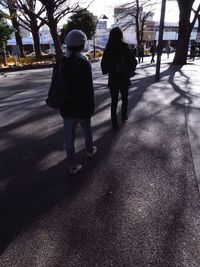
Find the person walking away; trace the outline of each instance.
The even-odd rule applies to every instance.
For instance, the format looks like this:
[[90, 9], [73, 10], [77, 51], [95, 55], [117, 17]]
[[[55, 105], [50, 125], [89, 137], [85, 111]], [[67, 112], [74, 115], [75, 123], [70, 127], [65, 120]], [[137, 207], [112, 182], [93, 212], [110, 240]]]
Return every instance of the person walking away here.
[[195, 52], [196, 50], [196, 57], [199, 57], [200, 55], [200, 49], [199, 45], [196, 45]]
[[137, 49], [134, 45], [134, 47], [131, 47], [132, 56], [135, 57], [137, 56]]
[[130, 77], [131, 73], [134, 73], [136, 66], [135, 61], [136, 59], [132, 55], [131, 49], [128, 46], [123, 40], [123, 35], [122, 30], [118, 27], [114, 27], [110, 32], [109, 38], [101, 61], [102, 74], [108, 74], [108, 86], [110, 90], [111, 100], [111, 116], [112, 126], [114, 130], [118, 129], [117, 109], [118, 103], [118, 97], [120, 91], [122, 102], [122, 109], [121, 116], [122, 122], [126, 122], [128, 119], [127, 113], [128, 103], [128, 89], [130, 85]]
[[169, 59], [169, 55], [171, 51], [170, 45], [168, 43], [165, 48], [165, 50], [167, 54], [167, 58]]
[[195, 57], [195, 45], [194, 41], [191, 45], [190, 55], [190, 59], [193, 59], [194, 61]]
[[154, 40], [154, 41], [150, 48], [150, 52], [152, 57], [151, 59], [151, 63], [154, 63], [155, 62], [154, 58], [156, 53], [156, 40]]
[[197, 43], [194, 48], [193, 59], [194, 61], [195, 59], [195, 57], [197, 57], [199, 53], [199, 46], [198, 48]]
[[143, 63], [144, 51], [144, 47], [143, 43], [140, 43], [138, 46], [137, 52], [138, 58], [138, 63], [141, 63], [139, 62]]
[[66, 153], [68, 158], [69, 166], [69, 172], [74, 175], [82, 169], [82, 165], [78, 163], [75, 153], [75, 148], [76, 128], [79, 123], [82, 128], [85, 140], [86, 152], [87, 157], [89, 158], [93, 157], [97, 150], [96, 146], [93, 146], [93, 139], [91, 125], [91, 117], [94, 112], [94, 98], [93, 85], [91, 63], [87, 59], [82, 53], [87, 39], [85, 33], [80, 30], [71, 30], [66, 36], [64, 41], [67, 47], [66, 50], [66, 55], [61, 59], [64, 66], [64, 75], [66, 88], [69, 92], [70, 97], [69, 101], [65, 105], [60, 108], [60, 113], [63, 118], [64, 124], [64, 132], [66, 148]]

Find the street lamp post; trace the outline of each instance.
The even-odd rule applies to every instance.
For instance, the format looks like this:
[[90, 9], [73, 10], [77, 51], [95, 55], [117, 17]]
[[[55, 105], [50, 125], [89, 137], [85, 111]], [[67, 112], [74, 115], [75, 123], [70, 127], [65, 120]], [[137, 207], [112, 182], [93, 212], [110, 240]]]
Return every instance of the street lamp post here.
[[162, 51], [162, 46], [163, 36], [164, 26], [165, 12], [166, 4], [166, 0], [162, 0], [161, 13], [160, 21], [159, 34], [158, 47], [157, 56], [156, 73], [155, 77], [157, 81], [160, 79], [160, 67]]
[[105, 15], [103, 14], [101, 14], [96, 23], [95, 26], [93, 38], [93, 57], [95, 60], [96, 54], [96, 46], [95, 48], [96, 44], [95, 38], [96, 36], [96, 30], [98, 23], [100, 20], [100, 19], [104, 19], [105, 20], [109, 18]]

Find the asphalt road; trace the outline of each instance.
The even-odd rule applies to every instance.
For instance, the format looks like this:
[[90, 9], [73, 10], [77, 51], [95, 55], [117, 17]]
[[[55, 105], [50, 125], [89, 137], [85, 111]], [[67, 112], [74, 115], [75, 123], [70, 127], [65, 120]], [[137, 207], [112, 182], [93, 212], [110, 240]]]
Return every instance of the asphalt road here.
[[98, 63], [93, 64], [95, 91], [96, 112], [93, 118], [94, 139], [99, 151], [94, 159], [88, 161], [85, 156], [84, 144], [80, 130], [77, 131], [77, 149], [78, 157], [84, 168], [76, 177], [69, 177], [63, 139], [62, 120], [56, 111], [49, 109], [44, 103], [50, 81], [51, 69], [31, 70], [0, 74], [0, 119], [1, 123], [0, 138], [0, 242], [1, 249], [0, 266], [22, 267], [35, 266], [55, 267], [59, 266], [76, 267], [105, 267], [109, 266], [122, 267], [148, 267], [200, 267], [200, 204], [186, 122], [184, 91], [189, 78], [185, 73], [183, 77], [180, 70], [169, 70], [163, 63], [161, 81], [156, 83], [154, 79], [155, 65], [145, 64], [141, 65], [132, 79], [132, 84], [129, 91], [129, 120], [114, 134], [111, 128], [109, 92], [107, 88], [107, 77], [102, 77]]

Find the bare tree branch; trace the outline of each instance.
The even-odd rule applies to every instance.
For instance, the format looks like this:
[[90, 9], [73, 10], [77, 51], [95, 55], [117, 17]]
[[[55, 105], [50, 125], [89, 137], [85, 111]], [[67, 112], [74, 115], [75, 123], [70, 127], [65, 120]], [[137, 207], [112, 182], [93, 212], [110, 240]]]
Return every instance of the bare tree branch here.
[[139, 43], [143, 41], [143, 30], [145, 23], [148, 19], [148, 18], [153, 16], [153, 12], [154, 6], [157, 2], [158, 1], [148, 0], [134, 0], [131, 2], [129, 2], [121, 5], [117, 7], [117, 8], [121, 9], [121, 13], [117, 18], [115, 25], [120, 27], [125, 30], [134, 26], [135, 26], [136, 29], [137, 41]]

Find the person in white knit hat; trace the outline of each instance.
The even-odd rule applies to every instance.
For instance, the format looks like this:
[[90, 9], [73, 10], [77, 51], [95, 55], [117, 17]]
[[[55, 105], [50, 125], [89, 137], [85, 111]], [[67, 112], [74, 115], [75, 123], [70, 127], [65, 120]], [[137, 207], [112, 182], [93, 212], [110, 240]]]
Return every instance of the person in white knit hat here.
[[67, 35], [64, 41], [67, 46], [66, 55], [62, 58], [62, 62], [64, 66], [64, 75], [66, 87], [69, 92], [70, 98], [68, 102], [60, 109], [60, 113], [63, 118], [64, 122], [64, 131], [66, 147], [66, 151], [68, 159], [69, 165], [69, 172], [74, 175], [82, 169], [82, 165], [78, 163], [77, 158], [75, 152], [75, 148], [76, 128], [78, 123], [81, 126], [84, 134], [86, 150], [86, 154], [88, 158], [92, 158], [95, 154], [97, 150], [96, 146], [93, 145], [93, 139], [91, 125], [91, 117], [94, 113], [94, 98], [93, 85], [91, 64], [86, 57], [82, 54], [87, 38], [84, 32], [80, 30], [71, 30]]

